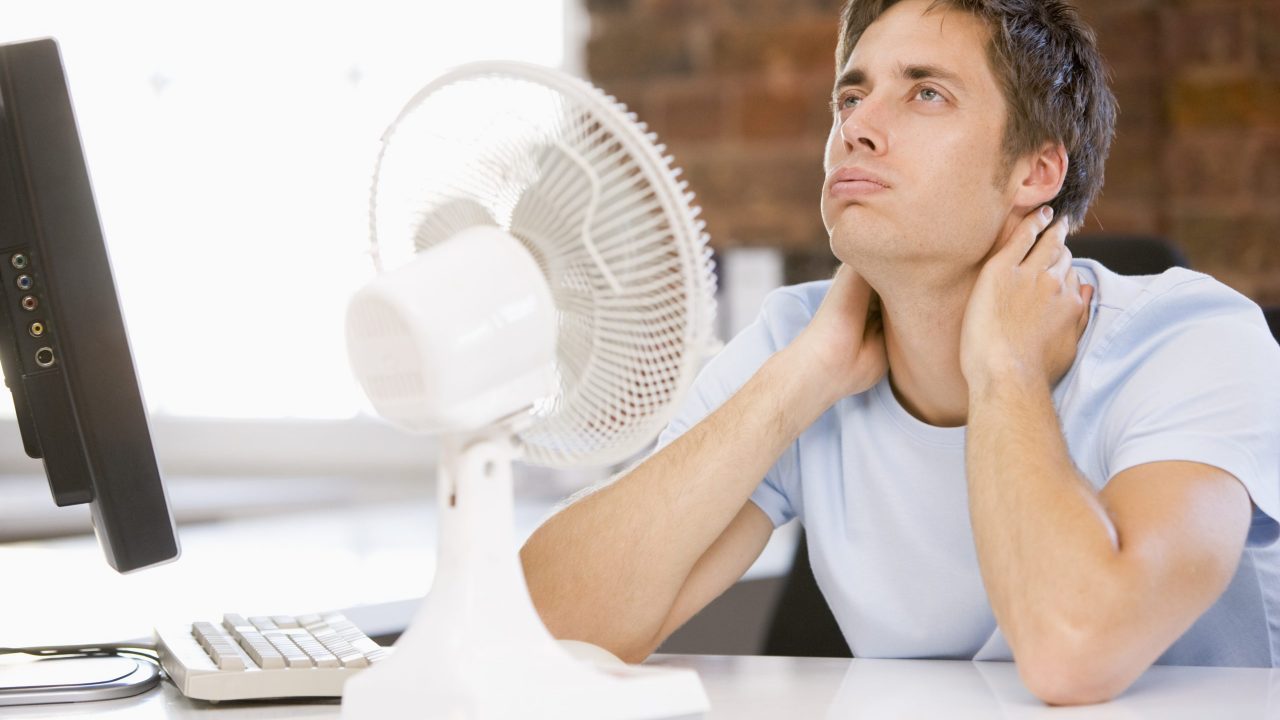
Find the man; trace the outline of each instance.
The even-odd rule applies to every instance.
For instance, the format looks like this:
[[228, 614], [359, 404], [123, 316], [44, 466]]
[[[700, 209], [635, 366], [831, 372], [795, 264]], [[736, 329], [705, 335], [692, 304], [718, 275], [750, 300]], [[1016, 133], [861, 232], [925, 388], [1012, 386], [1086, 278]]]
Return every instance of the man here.
[[1279, 647], [1280, 565], [1280, 353], [1255, 305], [1209, 277], [1181, 269], [1137, 279], [1118, 276], [1093, 261], [1073, 259], [1063, 243], [1100, 189], [1115, 108], [1090, 30], [1059, 0], [851, 0], [844, 12], [821, 210], [841, 267], [833, 280], [784, 288], [769, 296], [759, 318], [705, 368], [653, 455], [626, 476], [577, 501], [543, 525], [521, 551], [531, 593], [553, 635], [591, 641], [636, 662], [745, 573], [777, 526], [797, 517], [805, 524], [815, 576], [855, 656], [1015, 659], [1026, 685], [1047, 703], [1068, 704], [1104, 701], [1124, 690], [1152, 663], [1273, 666]]

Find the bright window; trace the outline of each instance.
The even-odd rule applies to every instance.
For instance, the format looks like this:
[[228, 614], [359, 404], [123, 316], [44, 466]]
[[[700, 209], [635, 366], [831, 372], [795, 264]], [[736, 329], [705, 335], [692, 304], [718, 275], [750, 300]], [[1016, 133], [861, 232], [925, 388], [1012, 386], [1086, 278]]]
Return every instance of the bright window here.
[[[78, 0], [30, 2], [0, 1], [0, 42], [54, 35], [60, 44], [141, 383], [154, 423], [173, 418], [344, 420], [370, 412], [346, 363], [342, 320], [348, 297], [372, 275], [368, 249], [368, 188], [380, 134], [411, 95], [443, 69], [469, 60], [509, 58], [574, 69], [574, 0], [525, 0], [442, 2], [368, 1], [350, 4], [230, 1], [193, 3]], [[12, 402], [4, 400], [0, 412], [12, 418]]]

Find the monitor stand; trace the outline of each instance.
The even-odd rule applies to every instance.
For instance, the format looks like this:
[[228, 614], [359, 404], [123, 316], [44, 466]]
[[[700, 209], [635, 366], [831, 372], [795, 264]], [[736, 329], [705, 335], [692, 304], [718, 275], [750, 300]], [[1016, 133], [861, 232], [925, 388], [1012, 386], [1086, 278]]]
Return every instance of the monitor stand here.
[[121, 698], [138, 694], [156, 687], [160, 679], [160, 670], [155, 664], [144, 660], [120, 656], [79, 657], [34, 659], [16, 664], [0, 663], [0, 706], [26, 705], [94, 701]]

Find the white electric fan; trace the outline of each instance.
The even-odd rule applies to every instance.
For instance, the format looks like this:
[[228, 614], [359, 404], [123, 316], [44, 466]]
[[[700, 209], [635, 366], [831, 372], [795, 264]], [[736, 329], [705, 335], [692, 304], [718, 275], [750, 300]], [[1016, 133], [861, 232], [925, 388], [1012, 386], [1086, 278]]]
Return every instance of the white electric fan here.
[[540, 622], [527, 591], [513, 530], [512, 460], [557, 467], [617, 463], [642, 449], [661, 430], [713, 344], [714, 278], [704, 225], [664, 147], [621, 104], [580, 79], [546, 68], [511, 61], [465, 65], [438, 78], [413, 97], [384, 135], [371, 198], [373, 249], [379, 276], [354, 296], [348, 312], [347, 335], [351, 365], [377, 412], [405, 430], [441, 436], [439, 557], [432, 588], [391, 656], [347, 681], [341, 714], [349, 720], [378, 718], [617, 720], [697, 715], [709, 707], [697, 674], [685, 669], [588, 663], [573, 658]]

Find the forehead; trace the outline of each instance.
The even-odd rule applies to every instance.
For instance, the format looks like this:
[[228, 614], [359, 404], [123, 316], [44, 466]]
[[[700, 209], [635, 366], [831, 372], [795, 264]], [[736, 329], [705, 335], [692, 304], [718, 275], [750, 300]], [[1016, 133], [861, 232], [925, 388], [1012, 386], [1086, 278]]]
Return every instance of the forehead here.
[[999, 91], [987, 57], [989, 32], [983, 21], [968, 12], [944, 5], [930, 9], [931, 0], [902, 0], [889, 8], [865, 29], [856, 44], [843, 71], [859, 69], [870, 78], [892, 74], [895, 68], [911, 65], [929, 65], [939, 67], [958, 76], [969, 91]]

